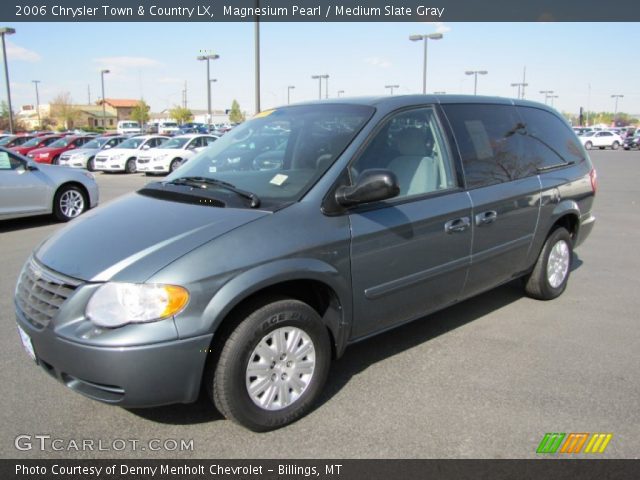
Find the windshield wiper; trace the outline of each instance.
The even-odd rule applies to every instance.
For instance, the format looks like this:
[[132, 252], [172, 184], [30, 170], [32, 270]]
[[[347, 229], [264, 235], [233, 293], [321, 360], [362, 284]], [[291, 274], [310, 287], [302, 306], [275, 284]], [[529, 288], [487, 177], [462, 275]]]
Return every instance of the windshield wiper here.
[[184, 185], [206, 189], [209, 185], [225, 189], [233, 192], [240, 196], [249, 200], [251, 208], [257, 208], [260, 204], [260, 198], [254, 193], [243, 190], [230, 183], [220, 180], [197, 176], [192, 176], [188, 177], [182, 177], [166, 183], [177, 185]]

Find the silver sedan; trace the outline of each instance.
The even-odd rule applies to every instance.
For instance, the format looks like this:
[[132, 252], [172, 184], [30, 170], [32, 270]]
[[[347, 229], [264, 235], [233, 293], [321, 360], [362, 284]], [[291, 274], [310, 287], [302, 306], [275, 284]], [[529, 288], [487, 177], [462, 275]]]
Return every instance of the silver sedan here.
[[59, 221], [69, 221], [98, 204], [99, 193], [97, 184], [92, 174], [87, 171], [52, 165], [39, 164], [13, 152], [0, 147], [0, 220], [29, 216], [47, 214], [53, 214]]

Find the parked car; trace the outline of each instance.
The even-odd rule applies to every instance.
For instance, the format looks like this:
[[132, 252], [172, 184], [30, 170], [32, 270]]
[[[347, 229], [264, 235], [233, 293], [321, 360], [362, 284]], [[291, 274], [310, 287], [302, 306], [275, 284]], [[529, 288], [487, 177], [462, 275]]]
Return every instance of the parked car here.
[[35, 135], [20, 134], [16, 135], [9, 135], [4, 137], [0, 139], [0, 147], [9, 148], [20, 146], [32, 139], [35, 138]]
[[209, 135], [189, 134], [174, 137], [155, 148], [150, 149], [140, 154], [137, 159], [136, 166], [138, 172], [144, 172], [148, 174], [155, 173], [166, 173], [171, 172], [178, 168], [180, 165], [217, 140], [217, 137]]
[[169, 139], [170, 137], [153, 135], [142, 135], [129, 138], [118, 145], [108, 150], [103, 150], [95, 156], [94, 166], [97, 171], [108, 171], [112, 172], [123, 171], [127, 173], [132, 173], [136, 172], [136, 159], [142, 152], [160, 145]]
[[54, 165], [58, 164], [61, 154], [70, 150], [74, 150], [81, 147], [93, 139], [93, 137], [85, 136], [72, 136], [64, 136], [53, 142], [47, 146], [32, 150], [28, 153], [28, 157], [39, 163], [48, 163]]
[[95, 171], [95, 155], [100, 151], [110, 149], [118, 145], [130, 137], [121, 134], [120, 136], [104, 136], [95, 138], [77, 150], [68, 151], [60, 155], [59, 164], [77, 168], [83, 168], [91, 171]]
[[160, 122], [158, 125], [158, 135], [166, 135], [171, 136], [177, 134], [179, 131], [179, 125], [175, 122]]
[[[21, 338], [26, 351], [52, 376], [76, 392], [110, 404], [131, 407], [193, 402], [204, 386], [218, 409], [228, 418], [259, 432], [290, 424], [310, 410], [322, 392], [332, 359], [341, 356], [347, 346], [520, 277], [528, 296], [549, 301], [563, 293], [571, 273], [572, 252], [589, 236], [595, 221], [592, 211], [597, 183], [591, 160], [566, 121], [550, 107], [526, 101], [490, 97], [413, 95], [314, 102], [265, 111], [231, 131], [161, 181], [153, 182], [60, 230], [35, 250], [19, 276], [15, 300]], [[273, 162], [273, 151], [255, 148], [242, 164], [229, 154], [256, 136], [264, 137], [274, 124], [285, 125], [287, 147], [279, 150], [279, 162]], [[41, 292], [38, 274], [59, 294]], [[266, 154], [278, 168], [260, 169]]]
[[605, 130], [598, 131], [585, 132], [583, 135], [579, 137], [582, 143], [587, 150], [594, 148], [598, 148], [602, 149], [606, 148], [610, 148], [614, 150], [618, 149], [622, 143], [622, 140], [619, 135]]
[[629, 136], [624, 140], [623, 147], [626, 150], [636, 149], [640, 149], [640, 132], [636, 131], [636, 134], [632, 136]]
[[55, 135], [39, 136], [39, 135], [34, 137], [22, 144], [18, 146], [10, 147], [10, 149], [22, 155], [27, 155], [31, 151], [35, 149], [45, 147], [49, 145], [64, 136], [61, 134], [53, 134]]
[[142, 134], [142, 129], [138, 121], [123, 120], [118, 122], [116, 131], [119, 135], [134, 134]]
[[68, 221], [80, 215], [87, 210], [96, 206], [98, 202], [98, 187], [92, 175], [87, 172], [74, 171], [70, 169], [37, 164], [30, 159], [10, 150], [0, 147], [0, 220], [46, 214], [53, 214], [59, 221]]
[[158, 132], [158, 123], [156, 122], [151, 122], [147, 124], [146, 124], [144, 128], [144, 133], [147, 134], [157, 134]]

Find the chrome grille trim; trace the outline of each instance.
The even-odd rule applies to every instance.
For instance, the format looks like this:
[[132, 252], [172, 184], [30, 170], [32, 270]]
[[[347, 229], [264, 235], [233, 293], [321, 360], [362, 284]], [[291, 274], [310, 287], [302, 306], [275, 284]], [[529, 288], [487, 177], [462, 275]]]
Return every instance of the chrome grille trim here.
[[43, 328], [48, 325], [65, 301], [82, 282], [76, 279], [62, 275], [47, 268], [32, 257], [26, 263], [20, 275], [16, 288], [16, 302], [18, 307], [29, 322], [36, 327]]

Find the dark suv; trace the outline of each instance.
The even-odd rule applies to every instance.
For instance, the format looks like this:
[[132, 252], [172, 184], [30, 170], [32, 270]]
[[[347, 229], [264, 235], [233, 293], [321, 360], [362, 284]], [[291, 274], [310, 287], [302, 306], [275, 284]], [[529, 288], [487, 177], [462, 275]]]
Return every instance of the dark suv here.
[[594, 225], [592, 210], [597, 177], [587, 154], [568, 124], [553, 110], [534, 102], [471, 96], [396, 96], [310, 103], [264, 111], [230, 132], [169, 176], [84, 215], [43, 243], [26, 262], [16, 288], [17, 319], [24, 347], [45, 371], [80, 394], [108, 403], [131, 407], [193, 402], [203, 386], [224, 415], [255, 431], [268, 430], [294, 422], [310, 409], [323, 388], [332, 358], [340, 356], [348, 345], [430, 313], [520, 277], [529, 296], [548, 301], [564, 292], [571, 270], [572, 251], [588, 236]]

